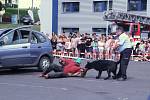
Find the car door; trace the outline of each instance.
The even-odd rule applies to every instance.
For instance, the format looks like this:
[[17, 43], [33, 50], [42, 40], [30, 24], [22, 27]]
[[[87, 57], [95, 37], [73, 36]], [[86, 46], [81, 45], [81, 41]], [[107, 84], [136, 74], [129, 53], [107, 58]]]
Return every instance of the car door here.
[[34, 30], [31, 34], [31, 40], [30, 38], [31, 45], [30, 52], [31, 56], [29, 57], [31, 57], [31, 61], [34, 63], [38, 63], [37, 62], [39, 58], [42, 54], [43, 53], [42, 49], [43, 41], [41, 41], [41, 40], [37, 34], [38, 34], [38, 32], [34, 32]]
[[20, 50], [19, 52], [21, 53], [19, 57], [20, 57], [19, 60], [23, 66], [28, 66], [32, 65], [31, 57], [30, 52], [31, 43], [30, 42], [30, 36], [31, 32], [30, 34], [31, 30], [25, 29], [20, 29], [18, 30], [20, 38], [19, 43], [20, 41], [20, 48], [19, 46]]
[[29, 56], [28, 54], [31, 54], [27, 52], [26, 48], [30, 47], [30, 44], [28, 43], [21, 43], [21, 39], [18, 31], [17, 29], [15, 30], [13, 30], [7, 33], [0, 37], [0, 41], [4, 43], [0, 46], [0, 61], [1, 65], [6, 67], [17, 66], [22, 66], [24, 62], [22, 62], [23, 60], [22, 58]]

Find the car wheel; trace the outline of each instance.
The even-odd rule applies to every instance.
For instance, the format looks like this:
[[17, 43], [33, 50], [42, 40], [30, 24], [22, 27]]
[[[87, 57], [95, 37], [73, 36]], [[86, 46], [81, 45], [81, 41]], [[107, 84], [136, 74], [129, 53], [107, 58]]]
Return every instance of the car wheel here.
[[41, 72], [42, 71], [46, 68], [50, 66], [50, 62], [51, 63], [49, 58], [44, 56], [44, 57], [41, 58], [39, 62], [38, 68]]

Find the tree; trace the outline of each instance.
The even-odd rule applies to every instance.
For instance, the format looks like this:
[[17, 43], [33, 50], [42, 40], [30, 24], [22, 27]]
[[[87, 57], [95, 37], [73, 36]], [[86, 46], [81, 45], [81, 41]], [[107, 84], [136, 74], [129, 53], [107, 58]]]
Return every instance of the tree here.
[[5, 12], [4, 7], [1, 1], [0, 2], [0, 23], [2, 23], [2, 17]]
[[0, 3], [0, 11], [2, 11], [3, 6], [1, 0]]
[[5, 0], [5, 6], [7, 4], [8, 0]]
[[5, 4], [10, 3], [12, 3], [12, 0], [5, 0]]

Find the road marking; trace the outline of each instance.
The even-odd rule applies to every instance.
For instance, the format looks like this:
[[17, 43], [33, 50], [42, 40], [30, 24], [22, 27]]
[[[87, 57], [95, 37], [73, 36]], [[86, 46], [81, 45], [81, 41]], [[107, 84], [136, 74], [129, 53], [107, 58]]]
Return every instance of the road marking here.
[[64, 88], [53, 87], [45, 86], [37, 85], [39, 86], [31, 85], [23, 84], [19, 84], [5, 83], [0, 83], [0, 85], [5, 85], [14, 86], [27, 87], [36, 88], [40, 88], [53, 89], [57, 89], [65, 91], [69, 90], [69, 89], [62, 87]]
[[67, 91], [69, 89], [65, 88], [61, 88], [62, 90]]
[[118, 98], [118, 100], [128, 100], [128, 98], [124, 97], [126, 98], [122, 97], [124, 98]]

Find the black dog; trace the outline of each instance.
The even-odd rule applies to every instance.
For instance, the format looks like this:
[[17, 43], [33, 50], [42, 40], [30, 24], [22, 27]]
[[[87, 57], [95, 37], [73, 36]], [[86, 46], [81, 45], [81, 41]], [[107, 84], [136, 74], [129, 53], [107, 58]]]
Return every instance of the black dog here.
[[102, 71], [107, 71], [108, 75], [109, 76], [103, 79], [106, 80], [110, 78], [111, 76], [111, 72], [114, 74], [113, 79], [117, 79], [116, 78], [117, 64], [119, 63], [109, 60], [95, 60], [97, 61], [89, 62], [87, 63], [85, 67], [85, 70], [83, 71], [81, 76], [84, 77], [85, 77], [86, 74], [88, 70], [93, 69], [97, 70], [98, 72], [99, 70], [98, 76], [95, 78], [98, 79], [102, 76], [101, 75]]

